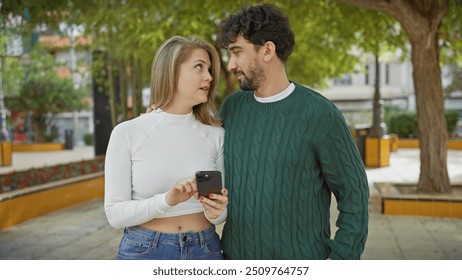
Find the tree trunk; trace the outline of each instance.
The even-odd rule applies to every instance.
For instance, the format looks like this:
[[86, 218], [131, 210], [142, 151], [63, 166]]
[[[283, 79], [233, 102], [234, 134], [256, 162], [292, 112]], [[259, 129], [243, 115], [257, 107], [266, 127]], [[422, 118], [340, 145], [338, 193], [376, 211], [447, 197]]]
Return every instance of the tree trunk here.
[[32, 118], [32, 123], [34, 134], [34, 143], [42, 143], [44, 142], [44, 138], [43, 134], [45, 130], [44, 119], [39, 115], [40, 116], [33, 115]]
[[122, 121], [124, 121], [128, 119], [127, 114], [127, 93], [128, 89], [127, 82], [127, 78], [128, 74], [127, 74], [129, 66], [126, 64], [124, 59], [120, 59], [119, 62], [119, 78], [120, 98], [120, 104]]
[[375, 82], [374, 86], [373, 107], [372, 111], [373, 115], [373, 120], [369, 136], [378, 138], [382, 138], [386, 132], [384, 126], [382, 115], [382, 105], [380, 87], [380, 65], [379, 61], [378, 52], [376, 52], [375, 57]]
[[117, 118], [116, 120], [117, 113], [116, 108], [115, 93], [114, 84], [113, 65], [113, 61], [110, 55], [109, 56], [107, 68], [108, 78], [108, 87], [109, 103], [111, 115], [111, 121], [112, 127], [115, 127], [117, 123]]
[[444, 115], [444, 98], [442, 90], [441, 75], [438, 56], [438, 47], [435, 35], [427, 35], [434, 38], [430, 44], [427, 40], [415, 40], [412, 44], [412, 56], [414, 85], [416, 94], [416, 102], [419, 133], [421, 166], [418, 186], [418, 190], [422, 192], [448, 192], [451, 190], [447, 168], [447, 136], [446, 121]]
[[133, 58], [133, 70], [135, 70], [131, 73], [133, 74], [132, 79], [133, 84], [132, 85], [132, 113], [131, 118], [134, 118], [140, 115], [141, 111], [139, 107], [139, 101], [141, 94], [141, 72], [142, 74], [141, 64], [137, 58]]

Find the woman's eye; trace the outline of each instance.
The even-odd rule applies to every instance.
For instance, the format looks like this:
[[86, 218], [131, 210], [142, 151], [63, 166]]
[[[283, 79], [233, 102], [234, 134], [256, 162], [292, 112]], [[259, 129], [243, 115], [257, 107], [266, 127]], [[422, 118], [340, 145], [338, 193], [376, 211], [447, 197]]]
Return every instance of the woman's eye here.
[[199, 64], [195, 66], [195, 68], [200, 69], [203, 67], [201, 66], [203, 65]]

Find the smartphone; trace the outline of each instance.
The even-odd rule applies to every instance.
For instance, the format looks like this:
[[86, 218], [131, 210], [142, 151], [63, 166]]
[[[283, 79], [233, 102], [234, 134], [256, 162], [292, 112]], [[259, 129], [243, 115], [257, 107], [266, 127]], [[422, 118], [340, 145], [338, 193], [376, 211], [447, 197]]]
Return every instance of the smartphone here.
[[222, 194], [221, 193], [222, 185], [222, 181], [221, 172], [219, 171], [197, 171], [195, 175], [196, 176], [196, 180], [198, 192], [198, 195], [201, 196], [208, 197], [210, 193]]

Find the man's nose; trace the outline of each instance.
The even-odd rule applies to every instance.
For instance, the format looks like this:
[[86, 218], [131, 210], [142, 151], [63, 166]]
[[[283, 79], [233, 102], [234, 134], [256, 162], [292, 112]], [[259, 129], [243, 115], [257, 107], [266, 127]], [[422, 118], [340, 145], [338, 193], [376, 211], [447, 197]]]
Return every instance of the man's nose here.
[[235, 59], [231, 57], [230, 58], [228, 62], [227, 68], [230, 72], [234, 72], [235, 69], [236, 71], [237, 65], [236, 67]]

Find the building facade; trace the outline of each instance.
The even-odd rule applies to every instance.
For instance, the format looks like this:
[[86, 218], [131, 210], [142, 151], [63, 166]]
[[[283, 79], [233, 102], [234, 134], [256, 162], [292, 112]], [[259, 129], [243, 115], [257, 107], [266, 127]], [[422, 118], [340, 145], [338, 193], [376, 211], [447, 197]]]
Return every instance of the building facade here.
[[[329, 80], [327, 88], [319, 90], [323, 95], [334, 103], [343, 113], [350, 127], [361, 126], [370, 126], [372, 123], [372, 111], [376, 76], [375, 78], [376, 67], [375, 63], [371, 58], [371, 62], [366, 63], [362, 68], [355, 72], [345, 74], [339, 78]], [[384, 106], [395, 106], [404, 110], [416, 110], [415, 95], [412, 73], [412, 65], [410, 61], [401, 61], [396, 58], [385, 62], [379, 63], [380, 83], [380, 94]], [[458, 91], [447, 95], [445, 99], [445, 110], [456, 110], [462, 113], [462, 92]], [[444, 89], [450, 83], [452, 78], [450, 74], [453, 68], [445, 65], [442, 69], [442, 80]]]

